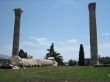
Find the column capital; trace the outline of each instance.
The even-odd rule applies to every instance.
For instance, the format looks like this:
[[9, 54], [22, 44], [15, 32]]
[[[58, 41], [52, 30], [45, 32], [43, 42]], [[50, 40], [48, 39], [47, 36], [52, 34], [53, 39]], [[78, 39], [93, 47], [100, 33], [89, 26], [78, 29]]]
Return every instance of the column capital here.
[[96, 7], [96, 3], [94, 1], [93, 3], [89, 3], [88, 6], [88, 7], [90, 11], [93, 10], [91, 11], [95, 11]]
[[22, 13], [23, 13], [22, 9], [18, 8], [13, 9], [15, 12], [15, 16], [20, 16], [21, 14]]

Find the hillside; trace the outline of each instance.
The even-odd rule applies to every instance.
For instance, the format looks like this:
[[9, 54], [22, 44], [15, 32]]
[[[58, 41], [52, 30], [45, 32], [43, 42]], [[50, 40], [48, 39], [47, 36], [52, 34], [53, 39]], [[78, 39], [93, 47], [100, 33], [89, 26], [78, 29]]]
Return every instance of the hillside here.
[[6, 55], [0, 53], [0, 59], [7, 59], [11, 56]]

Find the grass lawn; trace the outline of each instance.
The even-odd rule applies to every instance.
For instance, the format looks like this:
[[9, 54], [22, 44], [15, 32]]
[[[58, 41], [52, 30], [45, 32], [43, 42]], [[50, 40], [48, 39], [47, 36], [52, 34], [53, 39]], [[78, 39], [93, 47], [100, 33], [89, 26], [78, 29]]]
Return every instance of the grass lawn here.
[[67, 66], [62, 66], [60, 67], [32, 67], [25, 69], [14, 70], [10, 69], [0, 69], [0, 82], [23, 82], [24, 80], [37, 79], [52, 80], [89, 80], [87, 81], [92, 80], [103, 81], [107, 81], [109, 82], [110, 80], [110, 67], [85, 67], [87, 66], [83, 67], [75, 66], [71, 67]]

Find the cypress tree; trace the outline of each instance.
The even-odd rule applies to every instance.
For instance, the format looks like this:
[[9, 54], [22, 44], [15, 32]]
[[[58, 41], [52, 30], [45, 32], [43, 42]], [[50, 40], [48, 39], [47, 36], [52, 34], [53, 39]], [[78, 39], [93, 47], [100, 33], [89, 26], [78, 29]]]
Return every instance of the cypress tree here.
[[85, 65], [84, 58], [84, 49], [82, 44], [80, 44], [79, 57], [79, 61], [78, 62], [79, 66], [84, 66]]

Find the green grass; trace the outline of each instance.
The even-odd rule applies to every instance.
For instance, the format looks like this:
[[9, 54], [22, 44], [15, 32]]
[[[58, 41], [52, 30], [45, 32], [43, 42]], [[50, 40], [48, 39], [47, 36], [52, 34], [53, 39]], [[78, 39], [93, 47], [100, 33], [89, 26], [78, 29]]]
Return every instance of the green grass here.
[[98, 68], [92, 67], [78, 67], [80, 66], [71, 67], [65, 66], [67, 67], [62, 66], [60, 67], [35, 67], [24, 69], [15, 70], [9, 69], [0, 69], [0, 82], [2, 81], [3, 82], [22, 82], [23, 80], [32, 79], [38, 79], [53, 80], [99, 80], [97, 81], [103, 80], [105, 81], [106, 80], [110, 81], [110, 67], [96, 67]]

